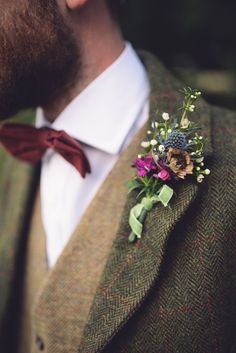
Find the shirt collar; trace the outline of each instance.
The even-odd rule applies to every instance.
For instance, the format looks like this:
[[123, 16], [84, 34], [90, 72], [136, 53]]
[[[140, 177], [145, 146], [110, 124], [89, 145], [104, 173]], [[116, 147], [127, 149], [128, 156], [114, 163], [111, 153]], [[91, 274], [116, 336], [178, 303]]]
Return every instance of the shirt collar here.
[[125, 48], [119, 57], [101, 74], [82, 91], [62, 112], [52, 124], [47, 121], [41, 108], [37, 108], [36, 119], [36, 127], [49, 126], [56, 130], [63, 130], [75, 138], [84, 143], [111, 154], [117, 154], [121, 149], [125, 139], [142, 109], [148, 98], [150, 89], [147, 74], [144, 67], [130, 43], [126, 43]]

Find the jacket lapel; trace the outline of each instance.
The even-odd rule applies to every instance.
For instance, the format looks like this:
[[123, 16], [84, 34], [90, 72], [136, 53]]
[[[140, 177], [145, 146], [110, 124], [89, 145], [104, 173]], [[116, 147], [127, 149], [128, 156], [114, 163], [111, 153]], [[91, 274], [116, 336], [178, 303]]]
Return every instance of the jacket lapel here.
[[[24, 163], [17, 161], [1, 148], [0, 151], [0, 291], [1, 295], [0, 306], [0, 318], [4, 314], [8, 302], [11, 289], [14, 280], [13, 276], [16, 276], [17, 259], [22, 243], [21, 235], [25, 233], [24, 224], [26, 219], [26, 215], [29, 210], [29, 204], [32, 186], [33, 186], [34, 174], [35, 169]], [[33, 121], [33, 114], [28, 112], [20, 114], [16, 117], [16, 121], [25, 122]]]
[[[95, 295], [87, 324], [85, 328], [79, 349], [81, 353], [92, 353], [99, 352], [104, 348], [138, 308], [147, 295], [149, 290], [158, 279], [162, 262], [166, 253], [167, 243], [175, 226], [185, 213], [198, 194], [199, 186], [191, 181], [185, 181], [176, 186], [176, 197], [171, 201], [171, 208], [165, 208], [159, 204], [149, 213], [145, 222], [144, 233], [142, 239], [134, 244], [129, 244], [127, 240], [130, 230], [128, 224], [129, 211], [137, 202], [135, 193], [130, 194], [127, 198], [126, 203], [115, 240], [98, 288]], [[183, 87], [152, 55], [145, 53], [139, 53], [148, 71], [151, 86], [150, 105], [150, 116], [148, 124], [157, 119], [156, 113], [157, 109], [160, 115], [164, 112], [174, 113], [181, 106], [183, 98], [179, 91]], [[207, 159], [212, 153], [210, 137], [210, 116], [209, 107], [203, 100], [198, 103], [198, 111], [193, 115], [192, 119], [199, 122], [202, 127], [202, 133], [207, 139], [205, 154]]]

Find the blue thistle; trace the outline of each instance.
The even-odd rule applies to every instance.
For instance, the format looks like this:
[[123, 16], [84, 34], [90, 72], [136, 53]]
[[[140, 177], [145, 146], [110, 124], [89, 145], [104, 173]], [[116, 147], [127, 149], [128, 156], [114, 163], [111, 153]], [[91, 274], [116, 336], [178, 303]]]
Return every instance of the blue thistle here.
[[185, 150], [189, 147], [188, 146], [185, 134], [180, 131], [174, 131], [170, 133], [167, 139], [164, 143], [164, 145], [166, 149], [171, 147], [177, 149]]

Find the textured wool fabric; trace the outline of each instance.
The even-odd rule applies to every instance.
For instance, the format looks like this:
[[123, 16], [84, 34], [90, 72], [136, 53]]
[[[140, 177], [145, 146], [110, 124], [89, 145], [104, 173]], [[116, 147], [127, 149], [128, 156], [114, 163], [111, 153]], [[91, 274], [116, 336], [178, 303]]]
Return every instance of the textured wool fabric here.
[[[101, 187], [98, 193], [85, 213], [82, 220], [73, 234], [71, 239], [54, 267], [45, 276], [43, 282], [39, 278], [38, 273], [42, 273], [45, 266], [45, 261], [39, 262], [40, 256], [37, 251], [44, 251], [41, 237], [45, 237], [41, 222], [37, 199], [29, 237], [29, 247], [27, 253], [25, 280], [23, 286], [23, 298], [25, 319], [22, 319], [21, 346], [17, 353], [37, 352], [35, 341], [39, 337], [43, 337], [45, 346], [49, 352], [76, 352], [96, 290], [113, 241], [119, 226], [119, 222], [126, 198], [126, 191], [125, 182], [132, 174], [132, 169], [128, 168], [120, 175], [122, 166], [130, 163], [133, 155], [138, 153], [140, 142], [146, 131], [146, 125], [134, 138], [130, 147], [120, 158], [118, 162]], [[114, 189], [112, 198], [105, 200], [111, 189]], [[116, 217], [112, 217], [110, 213], [111, 209], [115, 211]], [[29, 348], [32, 339], [31, 349], [25, 350], [26, 344]], [[64, 330], [57, 328], [59, 323]], [[102, 214], [96, 210], [102, 209]], [[39, 245], [37, 250], [37, 236]], [[66, 335], [65, 329], [69, 331]]]
[[[165, 208], [158, 204], [148, 215], [145, 224], [143, 238], [132, 246], [126, 241], [129, 233], [128, 218], [130, 208], [137, 202], [135, 191], [127, 196], [123, 180], [131, 174], [130, 161], [142, 138], [138, 142], [134, 140], [120, 158], [98, 193], [79, 227], [83, 232], [75, 233], [55, 267], [55, 271], [50, 273], [35, 302], [34, 323], [34, 335], [38, 335], [44, 344], [44, 351], [51, 353], [69, 352], [92, 353], [98, 352], [109, 353], [216, 353], [236, 352], [235, 328], [236, 324], [236, 297], [235, 182], [235, 125], [236, 114], [227, 110], [211, 107], [201, 99], [193, 119], [202, 125], [202, 133], [208, 140], [206, 148], [206, 164], [212, 172], [203, 184], [199, 185], [191, 181], [180, 182], [176, 188], [177, 196], [171, 201], [171, 208]], [[15, 329], [6, 323], [12, 322], [19, 307], [15, 298], [19, 298], [15, 282], [20, 289], [20, 279], [23, 274], [19, 259], [15, 260], [17, 254], [24, 254], [24, 246], [27, 242], [27, 222], [23, 225], [28, 209], [32, 170], [1, 153], [0, 193], [0, 271], [0, 308], [1, 332], [5, 340], [0, 349], [3, 353], [16, 351], [9, 349]], [[182, 86], [151, 54], [140, 53], [149, 74], [152, 90], [150, 101], [151, 106], [149, 124], [156, 118], [155, 111], [173, 113], [182, 104], [182, 97], [178, 91]], [[100, 269], [96, 283], [90, 283], [92, 292], [87, 307], [83, 305], [89, 297], [82, 291], [95, 276], [96, 268], [93, 256], [89, 257], [90, 267], [87, 272], [83, 266], [82, 249], [97, 251], [96, 234], [106, 239], [107, 248], [104, 252], [103, 264]], [[83, 332], [77, 336], [80, 319], [85, 327]], [[86, 310], [81, 317], [80, 307]], [[33, 353], [39, 349], [34, 345]]]
[[20, 321], [18, 327], [19, 340], [17, 344], [17, 352], [28, 353], [26, 352], [31, 352], [32, 340], [34, 343], [35, 339], [33, 335], [33, 310], [35, 299], [47, 275], [48, 271], [47, 267], [46, 250], [45, 238], [44, 231], [41, 219], [41, 210], [40, 195], [38, 191], [35, 200], [30, 227], [26, 251], [25, 272], [22, 278], [23, 291], [22, 292], [22, 298], [20, 314]]

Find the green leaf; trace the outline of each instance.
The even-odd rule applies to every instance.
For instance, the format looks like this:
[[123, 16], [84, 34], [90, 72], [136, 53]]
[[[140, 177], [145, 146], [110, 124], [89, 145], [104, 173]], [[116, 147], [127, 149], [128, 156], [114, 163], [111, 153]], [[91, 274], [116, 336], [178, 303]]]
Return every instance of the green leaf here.
[[134, 179], [133, 180], [129, 180], [126, 184], [129, 190], [129, 193], [136, 189], [140, 188], [141, 186], [142, 188], [142, 185], [138, 180]]

